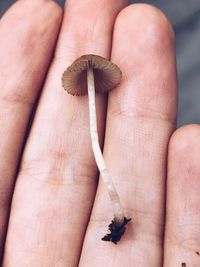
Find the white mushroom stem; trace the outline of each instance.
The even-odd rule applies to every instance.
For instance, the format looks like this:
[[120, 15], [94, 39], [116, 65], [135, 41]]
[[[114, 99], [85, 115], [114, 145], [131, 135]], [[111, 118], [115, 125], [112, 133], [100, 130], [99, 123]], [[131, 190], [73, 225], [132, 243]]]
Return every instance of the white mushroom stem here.
[[122, 205], [121, 205], [119, 196], [111, 179], [109, 176], [108, 170], [105, 164], [102, 153], [100, 147], [98, 138], [97, 123], [96, 113], [95, 98], [95, 90], [94, 75], [93, 70], [89, 68], [87, 72], [88, 95], [89, 100], [89, 104], [90, 126], [90, 132], [92, 144], [92, 147], [96, 162], [97, 165], [101, 175], [107, 187], [110, 198], [113, 204], [114, 212], [114, 218], [115, 224], [119, 226], [123, 224], [124, 220], [124, 215]]

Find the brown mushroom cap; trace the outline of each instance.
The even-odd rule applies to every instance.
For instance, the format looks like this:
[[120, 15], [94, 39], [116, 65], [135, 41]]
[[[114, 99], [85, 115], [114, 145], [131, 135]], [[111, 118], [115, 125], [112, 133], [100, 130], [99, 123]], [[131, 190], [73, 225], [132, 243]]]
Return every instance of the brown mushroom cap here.
[[100, 56], [90, 54], [88, 55], [84, 55], [75, 60], [64, 72], [62, 78], [62, 84], [64, 89], [69, 93], [73, 95], [87, 95], [87, 69], [92, 68], [94, 72], [95, 84], [95, 91], [101, 93], [108, 92], [118, 85], [121, 80], [122, 74], [118, 66], [112, 63], [108, 60]]

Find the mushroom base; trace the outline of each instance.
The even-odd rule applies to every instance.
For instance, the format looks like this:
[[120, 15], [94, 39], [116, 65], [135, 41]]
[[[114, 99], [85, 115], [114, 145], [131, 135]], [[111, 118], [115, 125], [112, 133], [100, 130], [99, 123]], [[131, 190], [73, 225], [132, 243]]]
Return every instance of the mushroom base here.
[[122, 236], [125, 232], [126, 228], [125, 225], [127, 225], [130, 220], [131, 222], [131, 218], [127, 219], [128, 218], [124, 217], [124, 221], [122, 225], [118, 226], [117, 227], [113, 219], [111, 223], [112, 224], [109, 224], [108, 228], [110, 232], [111, 233], [109, 233], [102, 238], [101, 240], [106, 241], [110, 241], [114, 243], [114, 244], [118, 244], [116, 243], [119, 242]]

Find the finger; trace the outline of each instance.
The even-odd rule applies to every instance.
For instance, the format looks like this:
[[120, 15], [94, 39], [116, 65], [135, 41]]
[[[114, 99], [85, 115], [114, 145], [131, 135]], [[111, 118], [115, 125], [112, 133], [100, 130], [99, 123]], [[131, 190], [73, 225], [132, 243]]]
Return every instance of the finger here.
[[113, 179], [125, 209], [126, 216], [132, 218], [132, 222], [129, 226], [125, 235], [117, 246], [111, 243], [101, 241], [101, 237], [105, 234], [108, 222], [112, 217], [112, 211], [104, 184], [100, 182], [98, 189], [90, 222], [84, 243], [80, 266], [115, 266], [161, 266], [162, 258], [162, 242], [165, 178], [167, 147], [168, 141], [174, 127], [176, 115], [176, 72], [173, 34], [170, 24], [160, 11], [148, 5], [136, 4], [126, 8], [119, 14], [115, 24], [112, 51], [112, 59], [122, 70], [123, 78], [119, 87], [111, 92], [109, 96], [104, 154], [110, 174]]
[[0, 192], [0, 252], [2, 250], [5, 234], [10, 203], [18, 162], [22, 148], [30, 115], [37, 97], [51, 57], [58, 31], [61, 18], [61, 9], [50, 1], [18, 1], [3, 17], [0, 22], [0, 35], [1, 39], [0, 46], [0, 134]]
[[175, 266], [181, 266], [184, 262], [186, 266], [190, 266], [195, 267], [200, 266], [200, 193], [199, 195], [200, 181], [199, 153], [200, 145], [199, 141], [200, 135], [200, 125], [190, 125], [178, 129], [171, 138], [169, 149], [168, 172], [167, 195], [167, 212], [165, 238], [165, 249], [164, 266], [170, 267]]
[[[87, 97], [73, 97], [65, 93], [61, 86], [61, 76], [66, 67], [77, 57], [86, 53], [95, 53], [109, 58], [113, 22], [117, 13], [124, 6], [125, 1], [116, 0], [108, 1], [104, 0], [70, 1], [66, 2], [64, 19], [54, 61], [49, 72], [40, 101], [28, 142], [24, 154], [13, 200], [11, 215], [5, 253], [4, 266], [36, 266], [77, 266], [82, 242], [96, 188], [96, 179], [97, 172], [91, 147], [89, 132], [88, 105]], [[104, 98], [98, 97], [97, 103], [99, 114], [99, 123], [100, 139], [102, 140], [105, 109]]]

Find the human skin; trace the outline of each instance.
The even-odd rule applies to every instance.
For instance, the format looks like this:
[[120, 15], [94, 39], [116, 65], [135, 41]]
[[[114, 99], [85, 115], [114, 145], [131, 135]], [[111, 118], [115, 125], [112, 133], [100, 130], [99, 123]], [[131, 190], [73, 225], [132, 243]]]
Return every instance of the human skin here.
[[[180, 266], [184, 262], [189, 266], [199, 266], [200, 258], [198, 254], [200, 247], [200, 182], [199, 149], [200, 126], [196, 125], [189, 125], [176, 130], [177, 86], [174, 37], [170, 24], [164, 15], [156, 8], [143, 4], [136, 4], [126, 7], [126, 0], [86, 0], [82, 1], [68, 0], [63, 12], [52, 0], [19, 0], [0, 20], [0, 162], [0, 244], [3, 267], [76, 267], [105, 266], [171, 267]], [[101, 146], [104, 142], [104, 157], [125, 209], [126, 216], [133, 218], [123, 238], [117, 245], [101, 241], [101, 237], [106, 233], [109, 221], [112, 217], [112, 208], [104, 185], [100, 179], [98, 184], [98, 173], [91, 147], [89, 132], [88, 97], [74, 97], [66, 93], [61, 86], [61, 76], [66, 67], [79, 56], [90, 53], [96, 54], [109, 58], [121, 68], [123, 75], [122, 83], [106, 97], [101, 95], [96, 96], [98, 119], [99, 135]]]

